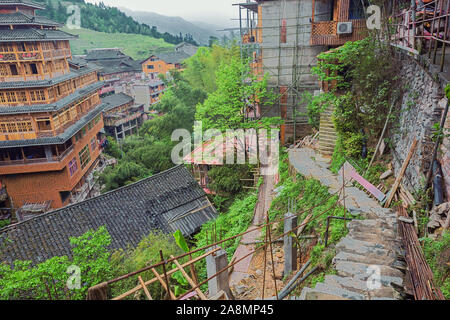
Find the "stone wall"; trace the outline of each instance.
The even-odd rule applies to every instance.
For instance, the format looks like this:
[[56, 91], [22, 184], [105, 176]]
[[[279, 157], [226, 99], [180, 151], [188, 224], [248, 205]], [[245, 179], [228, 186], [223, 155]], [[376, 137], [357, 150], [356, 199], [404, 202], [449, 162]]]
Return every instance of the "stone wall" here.
[[[414, 138], [418, 140], [416, 150], [409, 164], [402, 182], [405, 187], [411, 192], [421, 189], [431, 162], [434, 145], [432, 138], [433, 134], [433, 124], [440, 122], [445, 104], [443, 92], [441, 85], [433, 79], [433, 76], [423, 67], [411, 57], [401, 54], [400, 59], [401, 69], [399, 76], [402, 81], [402, 85], [405, 89], [401, 102], [400, 112], [398, 122], [392, 126], [389, 136], [393, 149], [392, 151], [395, 174], [398, 175], [404, 161], [412, 144]], [[450, 177], [450, 163], [448, 163], [449, 170], [443, 174]], [[450, 146], [449, 141], [446, 146]], [[443, 168], [447, 165], [443, 163]]]

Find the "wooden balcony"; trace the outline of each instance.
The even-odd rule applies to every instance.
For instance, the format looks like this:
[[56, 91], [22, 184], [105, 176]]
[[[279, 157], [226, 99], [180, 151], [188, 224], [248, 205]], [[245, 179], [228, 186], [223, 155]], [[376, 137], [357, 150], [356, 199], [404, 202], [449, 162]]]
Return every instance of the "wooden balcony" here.
[[339, 46], [344, 44], [348, 41], [355, 41], [364, 39], [367, 35], [366, 20], [364, 19], [360, 19], [356, 20], [351, 20], [348, 22], [352, 22], [352, 34], [337, 34], [337, 26], [339, 21], [327, 21], [313, 22], [312, 24], [310, 44], [312, 45]]
[[27, 159], [29, 158], [18, 160], [12, 160], [0, 161], [0, 166], [20, 166], [32, 164], [51, 163], [56, 163], [60, 162], [66, 158], [74, 149], [73, 145], [67, 149], [62, 153], [58, 156], [53, 156], [50, 158], [35, 158]]

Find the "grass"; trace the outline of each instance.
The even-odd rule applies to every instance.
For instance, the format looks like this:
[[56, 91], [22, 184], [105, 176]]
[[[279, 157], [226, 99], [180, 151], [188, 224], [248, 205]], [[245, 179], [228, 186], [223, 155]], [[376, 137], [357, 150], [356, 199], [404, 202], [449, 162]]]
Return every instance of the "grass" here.
[[99, 48], [121, 48], [123, 52], [136, 60], [142, 60], [147, 58], [156, 51], [165, 50], [171, 50], [174, 46], [161, 39], [157, 39], [147, 36], [134, 34], [114, 33], [107, 33], [99, 32], [87, 29], [75, 29], [71, 30], [65, 27], [61, 30], [79, 36], [79, 38], [70, 41], [73, 55], [80, 55], [85, 54], [87, 50]]
[[441, 238], [435, 240], [428, 238], [424, 238], [423, 249], [424, 254], [427, 261], [430, 267], [433, 272], [435, 284], [440, 287], [446, 299], [450, 299], [450, 278], [449, 276], [450, 268], [448, 264], [450, 253], [450, 232], [445, 232]]

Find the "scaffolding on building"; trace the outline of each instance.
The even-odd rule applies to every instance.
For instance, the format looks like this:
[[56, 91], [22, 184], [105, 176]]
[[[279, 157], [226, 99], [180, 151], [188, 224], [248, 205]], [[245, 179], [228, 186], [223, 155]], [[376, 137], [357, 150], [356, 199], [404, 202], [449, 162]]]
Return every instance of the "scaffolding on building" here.
[[312, 16], [318, 17], [318, 20], [329, 18], [333, 13], [327, 9], [315, 10], [316, 2], [279, 0], [267, 5], [278, 9], [271, 9], [270, 13], [265, 14], [264, 3], [247, 0], [245, 3], [234, 4], [239, 7], [239, 25], [241, 57], [251, 57], [252, 69], [261, 79], [266, 72], [270, 77], [269, 86], [278, 96], [277, 102], [271, 107], [256, 106], [254, 114], [256, 120], [266, 116], [280, 117], [284, 123], [281, 127], [281, 142], [287, 142], [287, 128], [291, 128], [290, 135], [294, 142], [311, 132], [298, 133], [298, 126], [309, 127], [306, 112], [304, 92], [308, 92], [314, 95], [320, 90], [319, 82], [311, 73], [311, 69], [314, 65], [314, 59], [320, 52], [328, 50], [328, 46], [316, 46], [311, 44]]

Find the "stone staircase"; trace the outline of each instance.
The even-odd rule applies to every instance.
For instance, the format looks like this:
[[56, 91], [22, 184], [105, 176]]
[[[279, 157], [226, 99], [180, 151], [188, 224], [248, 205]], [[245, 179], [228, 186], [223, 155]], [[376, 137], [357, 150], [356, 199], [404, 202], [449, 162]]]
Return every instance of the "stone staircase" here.
[[[378, 203], [356, 187], [347, 187], [346, 192], [346, 206], [352, 217], [360, 217], [364, 220], [355, 219], [347, 223], [348, 234], [335, 245], [336, 255], [333, 260], [333, 266], [336, 271], [337, 275], [326, 275], [324, 282], [316, 284], [315, 288], [303, 288], [300, 297], [292, 297], [293, 300], [383, 300], [402, 299], [402, 289], [404, 285], [406, 266], [401, 240], [398, 234], [396, 213], [390, 209], [383, 208]], [[315, 157], [315, 153], [310, 149], [301, 149], [290, 152], [290, 162], [302, 175], [311, 177], [320, 180], [322, 184], [329, 187], [330, 192], [336, 192], [342, 184], [340, 177], [332, 174], [327, 168], [327, 164]], [[378, 278], [377, 286], [370, 280]]]
[[321, 113], [320, 121], [319, 140], [319, 150], [322, 155], [327, 156], [332, 156], [335, 146], [337, 137], [333, 121], [332, 120], [332, 116], [334, 108], [330, 107]]
[[[404, 273], [406, 269], [406, 265], [403, 259], [403, 251], [397, 235], [397, 221], [396, 214], [387, 209], [377, 209], [370, 212], [379, 214], [378, 219], [369, 214], [366, 220], [354, 220], [348, 223], [349, 234], [335, 246], [336, 252], [333, 262], [337, 275], [326, 275], [324, 283], [319, 283], [313, 288], [304, 288], [299, 299], [304, 300], [314, 300], [329, 299], [331, 295], [335, 299], [364, 300], [392, 300], [401, 299], [401, 293], [395, 289], [404, 287]], [[375, 278], [375, 271], [379, 273], [379, 287], [371, 286], [372, 281], [368, 281], [369, 277]]]

